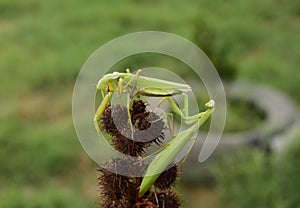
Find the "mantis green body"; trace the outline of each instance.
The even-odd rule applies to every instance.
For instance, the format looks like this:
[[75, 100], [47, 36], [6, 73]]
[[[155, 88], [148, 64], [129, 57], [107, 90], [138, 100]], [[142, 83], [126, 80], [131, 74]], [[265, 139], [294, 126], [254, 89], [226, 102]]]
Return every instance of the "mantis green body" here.
[[[172, 96], [177, 94], [181, 94], [185, 92], [191, 91], [191, 87], [189, 85], [172, 82], [164, 80], [140, 76], [141, 70], [138, 70], [136, 74], [132, 74], [128, 69], [127, 73], [123, 73], [115, 72], [108, 74], [104, 75], [102, 79], [100, 79], [97, 85], [97, 89], [102, 93], [103, 99], [96, 111], [94, 119], [94, 123], [95, 129], [99, 132], [100, 130], [97, 122], [98, 122], [112, 97], [116, 91], [120, 96], [123, 92], [128, 94], [127, 106], [129, 110], [130, 101], [135, 97], [141, 96], [164, 97]], [[128, 115], [130, 118], [130, 114], [128, 110]]]

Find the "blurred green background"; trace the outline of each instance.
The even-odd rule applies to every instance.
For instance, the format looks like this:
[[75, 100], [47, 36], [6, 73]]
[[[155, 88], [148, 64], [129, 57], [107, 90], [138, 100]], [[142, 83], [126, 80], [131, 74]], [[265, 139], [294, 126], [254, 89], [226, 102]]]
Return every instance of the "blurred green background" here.
[[[127, 1], [115, 0], [107, 1], [89, 0], [85, 1], [65, 0], [0, 0], [0, 191], [0, 208], [79, 207], [97, 207], [96, 166], [84, 152], [76, 136], [72, 121], [71, 104], [73, 86], [77, 75], [84, 62], [96, 49], [105, 43], [124, 34], [146, 30], [156, 30], [174, 33], [190, 40], [199, 45], [211, 59], [224, 79], [240, 79], [253, 80], [273, 87], [289, 95], [299, 107], [300, 101], [299, 87], [300, 79], [299, 67], [300, 47], [300, 1], [265, 0], [241, 1], [208, 1], [154, 0], [150, 1], [134, 0]], [[236, 208], [244, 207], [279, 208], [300, 207], [300, 180], [298, 176], [300, 172], [300, 148], [299, 135], [292, 148], [279, 158], [257, 149], [240, 150], [228, 157], [224, 156], [221, 162], [213, 167], [214, 181], [213, 186], [201, 185], [191, 188], [180, 184], [179, 188], [186, 202], [184, 207], [221, 208], [225, 207]], [[235, 105], [229, 111], [227, 129], [241, 130], [260, 120], [256, 115], [247, 113], [244, 105]], [[136, 69], [143, 65], [162, 61], [155, 58], [141, 56], [133, 57], [130, 67]], [[164, 60], [161, 67], [169, 68], [182, 66], [171, 60]], [[181, 76], [192, 76], [181, 70]]]

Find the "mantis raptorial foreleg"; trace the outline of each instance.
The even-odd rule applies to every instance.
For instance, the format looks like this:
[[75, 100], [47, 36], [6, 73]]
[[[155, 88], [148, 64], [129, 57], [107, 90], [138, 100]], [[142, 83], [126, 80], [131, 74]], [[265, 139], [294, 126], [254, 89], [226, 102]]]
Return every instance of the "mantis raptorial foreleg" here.
[[101, 103], [97, 109], [95, 114], [94, 121], [94, 125], [97, 131], [98, 134], [100, 131], [100, 129], [98, 123], [99, 120], [107, 106], [107, 105], [109, 102], [113, 94], [113, 92], [108, 92], [108, 93], [103, 99]]
[[120, 97], [122, 95], [123, 87], [123, 80], [121, 77], [118, 82], [118, 96]]
[[103, 91], [101, 89], [101, 93], [102, 99], [104, 99], [105, 95]]

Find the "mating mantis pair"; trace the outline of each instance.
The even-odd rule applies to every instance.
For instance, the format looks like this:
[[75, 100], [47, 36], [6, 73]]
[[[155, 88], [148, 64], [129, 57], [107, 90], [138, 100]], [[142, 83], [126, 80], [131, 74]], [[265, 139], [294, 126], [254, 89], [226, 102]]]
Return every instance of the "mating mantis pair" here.
[[[134, 74], [127, 69], [125, 73], [116, 72], [104, 75], [102, 79], [100, 79], [97, 85], [97, 89], [101, 92], [103, 99], [96, 111], [94, 119], [94, 125], [98, 133], [100, 130], [98, 123], [101, 117], [109, 103], [114, 93], [117, 93], [120, 97], [124, 92], [128, 95], [127, 99], [128, 119], [130, 116], [130, 104], [133, 99], [141, 96], [162, 97], [158, 104], [166, 100], [168, 101], [173, 112], [181, 117], [186, 124], [192, 124], [192, 126], [181, 132], [172, 136], [173, 140], [168, 143], [157, 152], [157, 156], [155, 158], [149, 165], [140, 187], [139, 194], [141, 196], [147, 191], [159, 176], [170, 164], [189, 141], [197, 141], [193, 137], [194, 133], [198, 131], [199, 127], [208, 119], [214, 110], [215, 103], [212, 99], [206, 104], [207, 110], [198, 114], [191, 116], [188, 115], [188, 98], [186, 93], [192, 90], [189, 85], [153, 78], [141, 76], [141, 70], [139, 70]], [[179, 94], [184, 95], [184, 101], [183, 112], [175, 102], [172, 97]], [[133, 127], [130, 119], [129, 119], [130, 127], [133, 134]]]

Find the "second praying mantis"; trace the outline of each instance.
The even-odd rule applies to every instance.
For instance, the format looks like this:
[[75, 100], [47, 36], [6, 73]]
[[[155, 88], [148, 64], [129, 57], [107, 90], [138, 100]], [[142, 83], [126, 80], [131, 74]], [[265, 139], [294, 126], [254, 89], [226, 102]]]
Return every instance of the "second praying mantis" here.
[[[163, 171], [170, 165], [177, 155], [186, 145], [190, 141], [197, 141], [193, 136], [200, 127], [210, 116], [213, 113], [215, 104], [214, 100], [210, 100], [206, 105], [207, 110], [192, 116], [188, 116], [188, 98], [186, 93], [192, 90], [189, 85], [143, 76], [141, 76], [141, 70], [138, 70], [135, 74], [131, 73], [127, 68], [126, 73], [114, 72], [103, 76], [99, 81], [96, 88], [101, 92], [103, 99], [96, 111], [94, 119], [94, 125], [97, 132], [101, 132], [98, 123], [106, 108], [109, 104], [114, 93], [120, 96], [124, 93], [127, 94], [127, 100], [128, 118], [130, 118], [130, 113], [129, 109], [131, 101], [136, 97], [145, 96], [158, 97], [162, 97], [159, 104], [165, 100], [168, 101], [173, 112], [181, 117], [186, 124], [192, 124], [192, 126], [181, 132], [175, 135], [172, 135], [173, 139], [158, 151], [158, 153], [154, 160], [150, 163], [148, 169], [147, 167], [146, 175], [143, 179], [140, 187], [139, 194], [141, 196], [147, 191]], [[184, 97], [184, 104], [182, 111], [175, 102], [171, 96], [182, 94]], [[129, 120], [130, 126], [133, 135], [133, 127], [130, 119]]]

